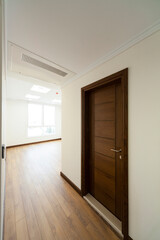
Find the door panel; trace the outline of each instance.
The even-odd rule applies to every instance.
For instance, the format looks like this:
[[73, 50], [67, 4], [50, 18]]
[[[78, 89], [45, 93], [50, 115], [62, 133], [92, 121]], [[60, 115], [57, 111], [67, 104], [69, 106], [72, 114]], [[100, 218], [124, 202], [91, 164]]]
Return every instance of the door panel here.
[[122, 214], [121, 207], [122, 203], [121, 199], [122, 187], [122, 167], [120, 157], [120, 153], [116, 153], [110, 150], [113, 149], [118, 149], [122, 148], [122, 107], [121, 90], [121, 86], [120, 82], [116, 82], [111, 85], [104, 87], [99, 88], [91, 92], [89, 96], [89, 109], [90, 117], [89, 121], [90, 123], [89, 127], [90, 135], [90, 154], [89, 167], [90, 177], [89, 192], [100, 202], [114, 214], [120, 219]]
[[95, 190], [96, 188], [100, 189], [114, 200], [115, 198], [115, 178], [112, 176], [108, 175], [105, 173], [95, 168], [94, 175], [95, 179], [94, 177]]
[[97, 121], [95, 127], [95, 136], [97, 137], [101, 137], [105, 138], [114, 139], [115, 137], [115, 122], [113, 121]]
[[96, 188], [95, 191], [95, 196], [94, 196], [98, 201], [102, 203], [103, 202], [105, 202], [105, 205], [103, 204], [105, 206], [106, 205], [109, 210], [113, 213], [115, 212], [115, 205], [113, 199], [107, 194], [102, 190], [98, 188]]
[[115, 145], [115, 141], [111, 139], [108, 139], [99, 137], [95, 137], [95, 152], [98, 153], [102, 154], [109, 157], [113, 158], [115, 157], [115, 153], [110, 150], [112, 147], [113, 149]]
[[95, 120], [100, 121], [100, 120], [109, 121], [109, 120], [112, 121], [110, 120], [114, 121], [115, 117], [115, 103], [113, 102], [108, 102], [110, 103], [106, 103], [96, 104], [95, 109]]
[[111, 102], [115, 101], [115, 96], [114, 85], [110, 85], [109, 87], [108, 85], [107, 94], [106, 93], [106, 88], [102, 88], [100, 91], [96, 91], [95, 96], [96, 94], [95, 99], [95, 104], [97, 104]]
[[105, 173], [105, 174], [110, 176], [115, 177], [115, 161], [113, 161], [113, 159], [103, 155], [96, 153], [95, 154], [95, 168], [99, 169], [100, 170]]

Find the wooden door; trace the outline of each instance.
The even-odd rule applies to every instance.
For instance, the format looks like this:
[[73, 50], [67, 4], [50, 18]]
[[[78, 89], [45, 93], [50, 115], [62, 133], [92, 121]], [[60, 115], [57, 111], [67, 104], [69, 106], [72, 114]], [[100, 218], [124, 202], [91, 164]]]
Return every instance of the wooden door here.
[[121, 220], [122, 216], [122, 157], [121, 153], [123, 141], [122, 130], [122, 101], [121, 82], [117, 81], [108, 85], [100, 87], [90, 92], [88, 96], [89, 106], [89, 132], [90, 130], [89, 140], [90, 144], [89, 149], [89, 187], [88, 191], [100, 202], [117, 217]]
[[[86, 86], [81, 89], [82, 109], [82, 150], [81, 173], [81, 186], [82, 196], [84, 196], [88, 193], [90, 193], [116, 216], [122, 221], [122, 232], [125, 240], [128, 240], [128, 69], [123, 70], [106, 77]], [[119, 150], [122, 152], [115, 152], [110, 149]]]

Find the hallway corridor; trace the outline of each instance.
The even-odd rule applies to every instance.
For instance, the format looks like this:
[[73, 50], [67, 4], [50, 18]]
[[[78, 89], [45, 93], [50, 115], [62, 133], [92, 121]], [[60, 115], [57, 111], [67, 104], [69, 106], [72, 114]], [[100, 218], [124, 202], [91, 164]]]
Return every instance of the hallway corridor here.
[[119, 239], [97, 214], [90, 208], [84, 199], [79, 196], [77, 192], [60, 176], [61, 141], [54, 141], [45, 143], [29, 145], [19, 147], [15, 147], [7, 149], [6, 171], [6, 187], [5, 210], [4, 240], [87, 240], [119, 240]]

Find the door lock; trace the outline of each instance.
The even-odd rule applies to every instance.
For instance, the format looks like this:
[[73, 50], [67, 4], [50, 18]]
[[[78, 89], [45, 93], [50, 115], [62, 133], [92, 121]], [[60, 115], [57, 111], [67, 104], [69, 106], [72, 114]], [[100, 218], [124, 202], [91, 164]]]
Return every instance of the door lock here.
[[119, 150], [113, 149], [109, 149], [112, 151], [118, 153], [123, 151], [120, 149]]

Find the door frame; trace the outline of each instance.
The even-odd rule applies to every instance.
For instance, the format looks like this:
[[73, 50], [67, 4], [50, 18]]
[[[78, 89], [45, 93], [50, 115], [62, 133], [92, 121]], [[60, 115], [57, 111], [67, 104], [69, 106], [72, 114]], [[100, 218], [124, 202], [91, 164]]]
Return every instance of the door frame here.
[[86, 86], [81, 89], [81, 124], [81, 148], [81, 186], [82, 196], [85, 196], [88, 192], [88, 163], [87, 158], [88, 160], [89, 150], [87, 142], [89, 136], [89, 132], [87, 128], [87, 124], [89, 121], [89, 119], [87, 115], [88, 109], [88, 98], [90, 91], [98, 89], [99, 87], [106, 86], [119, 80], [121, 81], [122, 93], [122, 100], [123, 122], [122, 124], [123, 128], [123, 144], [122, 148], [123, 170], [123, 177], [122, 175], [123, 180], [122, 203], [122, 232], [124, 236], [124, 240], [128, 240], [128, 184], [128, 68], [127, 68], [123, 70], [106, 77], [97, 81]]

